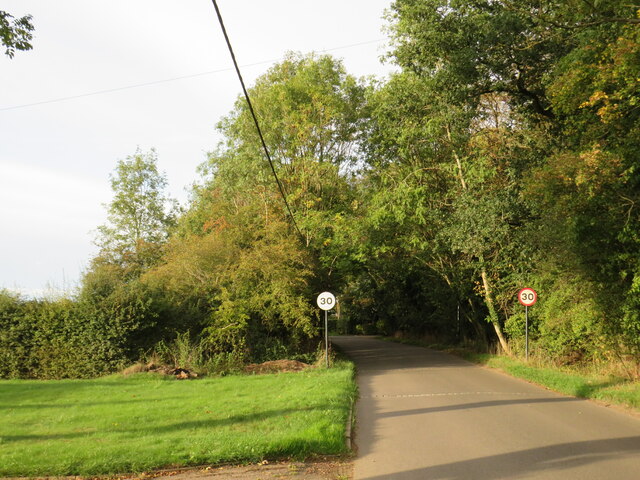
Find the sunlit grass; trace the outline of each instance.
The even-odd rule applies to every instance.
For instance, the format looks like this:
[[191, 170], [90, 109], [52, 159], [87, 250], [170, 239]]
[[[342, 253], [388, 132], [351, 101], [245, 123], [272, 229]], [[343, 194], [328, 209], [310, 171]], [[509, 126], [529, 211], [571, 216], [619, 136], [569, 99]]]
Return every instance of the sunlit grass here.
[[474, 363], [481, 364], [491, 368], [498, 369], [512, 376], [523, 379], [563, 394], [602, 402], [623, 407], [640, 412], [640, 382], [611, 375], [601, 375], [574, 370], [564, 369], [541, 365], [533, 361], [529, 362], [522, 359], [501, 355], [477, 353], [464, 349], [430, 344], [417, 340], [401, 340], [386, 338], [386, 340], [447, 351]]
[[311, 370], [306, 372], [256, 376], [243, 376], [180, 381], [151, 374], [141, 374], [130, 377], [115, 376], [93, 380], [31, 381], [0, 381], [0, 476], [87, 475], [145, 471], [156, 468], [238, 461], [255, 461], [267, 458], [304, 457], [313, 454], [336, 454], [345, 452], [344, 431], [351, 401], [355, 393], [352, 365], [343, 363], [339, 368]]
[[627, 379], [607, 375], [585, 374], [568, 370], [549, 367], [543, 367], [528, 363], [523, 360], [499, 355], [467, 353], [462, 355], [468, 360], [501, 370], [511, 375], [540, 385], [560, 393], [581, 398], [597, 400], [603, 402], [613, 404], [640, 411], [640, 382], [632, 382]]

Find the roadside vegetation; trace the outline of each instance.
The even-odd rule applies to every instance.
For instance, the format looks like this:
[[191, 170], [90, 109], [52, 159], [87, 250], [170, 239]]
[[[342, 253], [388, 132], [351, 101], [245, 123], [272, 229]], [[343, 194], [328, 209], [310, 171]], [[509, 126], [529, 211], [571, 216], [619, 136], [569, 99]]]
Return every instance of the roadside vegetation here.
[[355, 392], [352, 364], [338, 361], [331, 369], [310, 369], [303, 372], [202, 378], [182, 381], [158, 374], [115, 375], [91, 380], [0, 380], [0, 477], [31, 476], [94, 475], [147, 471], [152, 469], [231, 462], [237, 463], [286, 458], [304, 459], [316, 455], [345, 454], [345, 427]]
[[515, 377], [523, 379], [563, 394], [593, 400], [626, 408], [640, 414], [640, 381], [633, 381], [626, 377], [620, 376], [620, 372], [614, 372], [607, 374], [589, 369], [571, 368], [567, 367], [563, 368], [542, 365], [538, 362], [527, 362], [521, 359], [500, 355], [482, 354], [467, 352], [462, 352], [458, 350], [457, 353], [468, 360], [493, 368], [501, 370]]
[[34, 300], [0, 292], [0, 378], [90, 378], [111, 373], [151, 356], [168, 354], [177, 368], [186, 360], [176, 351], [196, 351], [195, 360], [209, 374], [224, 373], [247, 364], [314, 354], [322, 334], [322, 320], [313, 300], [327, 289], [340, 299], [330, 327], [338, 333], [429, 336], [448, 344], [472, 344], [521, 356], [526, 319], [515, 295], [523, 286], [536, 289], [539, 301], [530, 311], [530, 339], [538, 357], [552, 365], [609, 369], [622, 365], [629, 380], [640, 376], [640, 79], [638, 7], [625, 0], [479, 1], [395, 0], [387, 13], [390, 49], [386, 57], [398, 70], [386, 79], [358, 79], [349, 74], [340, 61], [328, 55], [291, 53], [259, 77], [249, 91], [282, 189], [278, 189], [244, 98], [218, 124], [221, 141], [202, 163], [187, 205], [178, 206], [166, 194], [166, 178], [157, 168], [157, 153], [139, 151], [117, 162], [111, 180], [113, 195], [106, 224], [97, 228], [98, 253], [91, 261], [78, 290], [71, 298]]
[[598, 365], [586, 364], [559, 365], [551, 363], [547, 357], [533, 354], [528, 361], [522, 356], [478, 352], [477, 346], [454, 346], [435, 343], [427, 339], [386, 337], [385, 340], [439, 350], [461, 357], [468, 361], [502, 371], [514, 377], [522, 379], [562, 394], [618, 406], [640, 414], [640, 382], [635, 374], [628, 372], [627, 366], [619, 362]]

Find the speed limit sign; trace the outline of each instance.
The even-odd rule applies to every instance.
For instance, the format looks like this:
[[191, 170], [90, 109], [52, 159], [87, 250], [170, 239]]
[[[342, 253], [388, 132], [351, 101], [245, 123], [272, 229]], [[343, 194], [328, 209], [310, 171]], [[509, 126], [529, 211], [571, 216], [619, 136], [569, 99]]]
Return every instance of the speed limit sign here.
[[328, 292], [322, 292], [317, 298], [317, 304], [319, 308], [326, 311], [334, 308], [336, 302], [335, 297], [332, 293]]
[[325, 359], [326, 367], [329, 368], [329, 355], [328, 326], [328, 310], [333, 309], [336, 305], [336, 299], [334, 295], [330, 292], [326, 291], [317, 296], [317, 306], [325, 312], [324, 325], [325, 323]]
[[536, 291], [531, 288], [522, 288], [518, 293], [518, 299], [521, 304], [527, 307], [535, 304], [537, 300], [537, 295]]

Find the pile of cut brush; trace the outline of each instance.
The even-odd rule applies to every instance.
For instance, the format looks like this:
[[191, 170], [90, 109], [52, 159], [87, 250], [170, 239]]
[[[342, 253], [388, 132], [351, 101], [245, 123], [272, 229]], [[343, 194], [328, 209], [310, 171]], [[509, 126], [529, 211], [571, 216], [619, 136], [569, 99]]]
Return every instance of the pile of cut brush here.
[[[185, 368], [179, 367], [173, 367], [153, 362], [145, 363], [139, 362], [123, 370], [122, 374], [126, 376], [138, 373], [143, 373], [148, 372], [171, 376], [175, 376], [177, 380], [197, 378], [198, 374]], [[257, 364], [250, 364], [245, 366], [243, 370], [248, 374], [266, 374], [288, 372], [297, 372], [316, 367], [296, 360], [276, 360]]]
[[264, 374], [284, 372], [296, 372], [315, 367], [302, 362], [294, 360], [276, 360], [274, 361], [269, 361], [259, 364], [249, 364], [244, 369], [245, 373], [256, 374]]
[[194, 378], [198, 377], [197, 373], [191, 371], [187, 369], [179, 367], [171, 367], [164, 365], [159, 365], [153, 362], [146, 363], [148, 364], [141, 363], [137, 363], [129, 367], [123, 371], [123, 375], [131, 375], [131, 374], [147, 372], [156, 373], [164, 375], [170, 375], [175, 376], [176, 379], [180, 380]]

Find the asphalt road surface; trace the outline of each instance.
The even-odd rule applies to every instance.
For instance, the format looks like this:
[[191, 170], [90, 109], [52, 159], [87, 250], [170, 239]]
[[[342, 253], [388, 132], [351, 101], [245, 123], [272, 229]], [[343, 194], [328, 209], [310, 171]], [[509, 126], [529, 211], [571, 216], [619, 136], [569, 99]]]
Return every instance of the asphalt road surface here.
[[386, 342], [367, 337], [333, 337], [331, 341], [356, 362], [360, 397], [356, 409], [355, 445], [357, 449], [354, 480], [452, 479], [456, 480], [539, 479], [586, 480], [595, 479], [640, 480], [640, 418], [584, 400], [563, 396], [436, 351]]

